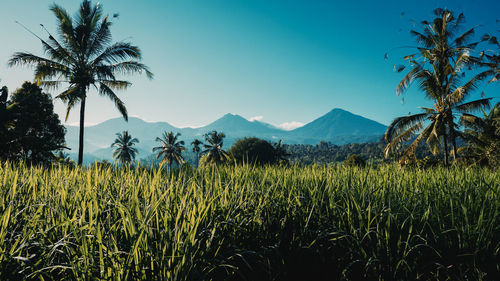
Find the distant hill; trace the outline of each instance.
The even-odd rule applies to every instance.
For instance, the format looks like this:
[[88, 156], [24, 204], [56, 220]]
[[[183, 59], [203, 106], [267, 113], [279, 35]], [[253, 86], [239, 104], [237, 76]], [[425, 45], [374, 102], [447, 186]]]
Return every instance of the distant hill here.
[[[341, 109], [336, 108], [315, 120], [301, 127], [291, 131], [285, 131], [270, 124], [258, 121], [250, 121], [238, 115], [232, 114], [227, 114], [207, 125], [199, 128], [177, 128], [166, 122], [146, 122], [138, 118], [130, 117], [127, 123], [121, 118], [111, 119], [94, 126], [85, 127], [85, 162], [103, 159], [112, 160], [112, 151], [110, 145], [116, 137], [116, 133], [126, 130], [134, 137], [138, 138], [140, 142], [137, 146], [140, 152], [138, 158], [144, 158], [149, 156], [153, 147], [157, 145], [155, 139], [165, 131], [172, 131], [181, 133], [181, 139], [185, 141], [188, 149], [192, 140], [197, 138], [203, 141], [203, 134], [213, 130], [224, 132], [226, 136], [224, 146], [227, 150], [239, 138], [255, 136], [275, 142], [281, 139], [286, 143], [293, 144], [316, 144], [321, 141], [331, 142], [335, 144], [357, 143], [378, 141], [385, 131], [386, 126], [374, 121]], [[71, 148], [70, 157], [76, 157], [78, 146], [78, 126], [67, 126], [66, 143]]]
[[329, 140], [344, 136], [359, 136], [363, 137], [376, 136], [384, 134], [386, 126], [377, 122], [341, 109], [335, 108], [326, 114], [311, 122], [290, 132], [291, 136], [296, 137], [313, 137], [316, 139]]
[[269, 124], [263, 122], [255, 121], [249, 121], [241, 116], [228, 113], [219, 119], [203, 127], [197, 129], [200, 135], [204, 134], [209, 131], [215, 130], [224, 132], [228, 137], [234, 138], [249, 137], [253, 136], [263, 138], [270, 138], [277, 135], [283, 135], [286, 131], [276, 128]]

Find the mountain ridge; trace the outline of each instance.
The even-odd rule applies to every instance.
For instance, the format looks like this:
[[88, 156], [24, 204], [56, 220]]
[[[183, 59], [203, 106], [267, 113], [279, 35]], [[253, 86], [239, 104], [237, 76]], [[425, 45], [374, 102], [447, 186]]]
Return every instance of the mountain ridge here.
[[[295, 144], [316, 144], [321, 141], [327, 141], [337, 145], [356, 142], [369, 142], [379, 140], [385, 131], [386, 126], [382, 124], [364, 117], [339, 108], [334, 108], [329, 112], [302, 126], [293, 130], [287, 131], [265, 122], [255, 120], [251, 121], [237, 114], [228, 113], [204, 126], [196, 128], [187, 127], [178, 128], [167, 122], [148, 122], [136, 117], [130, 117], [128, 123], [121, 118], [112, 118], [98, 124], [85, 127], [85, 152], [89, 155], [96, 153], [95, 158], [111, 160], [111, 154], [110, 144], [116, 139], [116, 134], [126, 130], [134, 137], [140, 140], [136, 147], [143, 152], [152, 150], [156, 144], [155, 139], [165, 131], [179, 132], [187, 147], [196, 138], [203, 141], [203, 135], [213, 130], [221, 131], [226, 134], [225, 146], [227, 150], [238, 139], [245, 137], [256, 137], [275, 142], [281, 139], [284, 143]], [[72, 148], [70, 156], [75, 157], [78, 146], [78, 136], [79, 128], [75, 126], [67, 126], [66, 142], [68, 147]], [[139, 155], [140, 158], [148, 155]]]

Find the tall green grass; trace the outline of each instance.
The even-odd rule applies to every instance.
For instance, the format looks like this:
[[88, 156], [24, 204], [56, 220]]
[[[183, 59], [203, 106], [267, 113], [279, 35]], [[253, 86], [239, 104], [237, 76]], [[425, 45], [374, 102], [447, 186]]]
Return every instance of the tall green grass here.
[[0, 280], [322, 280], [500, 280], [500, 172], [483, 169], [437, 168], [428, 170], [400, 169], [394, 166], [366, 169], [318, 166], [298, 167], [213, 167], [196, 170], [186, 169], [171, 173], [167, 171], [127, 168], [115, 169], [99, 167], [70, 169], [62, 167], [44, 168], [2, 164], [0, 168]]

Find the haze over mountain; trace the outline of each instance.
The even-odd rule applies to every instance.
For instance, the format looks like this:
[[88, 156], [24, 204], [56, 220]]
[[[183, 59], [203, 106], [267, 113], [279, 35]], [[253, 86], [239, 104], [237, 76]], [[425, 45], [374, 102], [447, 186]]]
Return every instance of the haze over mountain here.
[[[224, 146], [227, 150], [238, 139], [245, 137], [256, 137], [275, 142], [282, 139], [284, 143], [293, 144], [316, 144], [321, 141], [325, 141], [340, 145], [348, 143], [378, 141], [385, 131], [386, 126], [377, 122], [349, 112], [342, 109], [335, 108], [326, 114], [303, 126], [290, 131], [283, 130], [267, 123], [255, 120], [250, 121], [240, 116], [229, 113], [207, 125], [199, 128], [177, 128], [166, 122], [147, 122], [135, 117], [130, 117], [128, 123], [121, 118], [114, 118], [93, 126], [85, 127], [85, 143], [86, 161], [93, 161], [94, 158], [112, 160], [112, 149], [110, 145], [116, 137], [116, 133], [128, 130], [130, 134], [140, 140], [137, 146], [139, 150], [138, 158], [144, 158], [150, 155], [153, 147], [158, 145], [155, 140], [165, 131], [172, 131], [181, 133], [180, 139], [185, 140], [187, 149], [190, 150], [190, 142], [196, 138], [203, 140], [203, 135], [210, 131], [215, 130], [226, 133]], [[66, 142], [71, 149], [70, 156], [75, 157], [78, 146], [78, 136], [79, 128], [75, 126], [67, 126]]]

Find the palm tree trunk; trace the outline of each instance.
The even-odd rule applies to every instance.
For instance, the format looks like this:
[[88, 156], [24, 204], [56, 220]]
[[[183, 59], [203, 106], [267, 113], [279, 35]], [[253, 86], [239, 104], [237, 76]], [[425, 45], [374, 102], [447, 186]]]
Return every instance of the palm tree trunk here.
[[448, 124], [450, 132], [449, 131], [452, 144], [453, 150], [453, 162], [455, 162], [456, 158], [457, 151], [456, 140], [456, 133], [451, 110], [450, 111], [448, 114], [452, 117], [448, 119]]
[[79, 144], [78, 161], [78, 165], [81, 166], [83, 162], [84, 139], [84, 127], [85, 107], [85, 103], [86, 99], [84, 96], [81, 101], [80, 114], [80, 123], [79, 140]]
[[446, 133], [443, 137], [444, 143], [444, 165], [447, 166], [448, 166], [449, 162], [448, 161], [448, 144], [447, 137]]
[[453, 152], [453, 160], [455, 163], [457, 151], [456, 139], [455, 136], [452, 140]]

